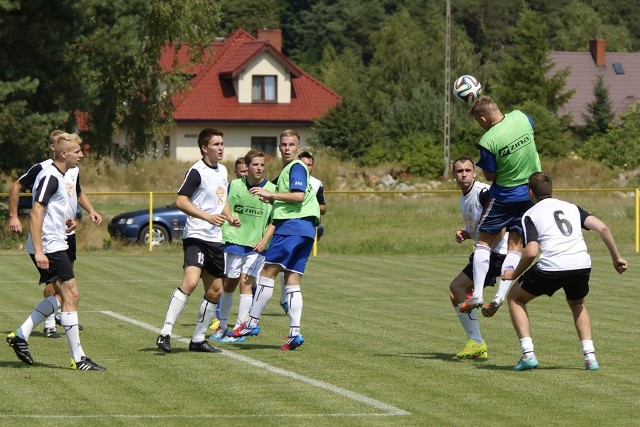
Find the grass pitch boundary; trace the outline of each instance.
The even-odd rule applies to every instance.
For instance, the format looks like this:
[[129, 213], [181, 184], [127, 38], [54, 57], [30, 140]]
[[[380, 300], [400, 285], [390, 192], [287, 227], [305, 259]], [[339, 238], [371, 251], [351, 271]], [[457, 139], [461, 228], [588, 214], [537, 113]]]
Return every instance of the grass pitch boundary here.
[[[254, 359], [226, 350], [222, 350], [221, 355], [280, 376], [288, 378], [319, 388], [382, 411], [382, 414], [332, 414], [335, 416], [364, 416], [368, 415], [379, 416], [406, 416], [411, 415], [411, 413], [396, 407], [374, 399], [322, 381], [305, 376], [297, 373], [273, 366], [258, 360]], [[160, 333], [160, 329], [149, 324], [111, 311], [100, 311], [102, 314], [127, 322], [155, 333]], [[176, 340], [189, 345], [190, 339], [172, 335], [172, 339]]]

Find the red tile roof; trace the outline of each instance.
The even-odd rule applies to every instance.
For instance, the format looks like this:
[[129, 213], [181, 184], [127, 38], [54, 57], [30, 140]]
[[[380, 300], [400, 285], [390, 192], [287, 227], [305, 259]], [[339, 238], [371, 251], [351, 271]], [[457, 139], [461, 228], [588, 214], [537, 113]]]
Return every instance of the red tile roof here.
[[[616, 117], [634, 103], [640, 101], [640, 53], [618, 53], [606, 52], [603, 66], [597, 66], [590, 52], [556, 52], [549, 53], [549, 59], [555, 64], [549, 74], [554, 75], [558, 70], [569, 67], [570, 73], [567, 79], [566, 90], [575, 89], [575, 93], [569, 101], [558, 113], [563, 114], [568, 114], [572, 117], [574, 125], [584, 125], [583, 113], [588, 115], [587, 106], [594, 100], [593, 89], [598, 74], [602, 73], [604, 85], [608, 90], [609, 98], [612, 104], [612, 111]], [[621, 64], [624, 70], [624, 74], [616, 74], [614, 67], [616, 63]]]
[[[213, 44], [213, 55], [206, 55], [201, 64], [188, 66], [188, 46], [183, 46], [178, 52], [169, 47], [164, 49], [160, 63], [166, 70], [178, 70], [181, 65], [186, 73], [195, 75], [191, 81], [191, 88], [173, 97], [175, 107], [174, 120], [181, 121], [272, 122], [310, 122], [319, 118], [340, 101], [340, 96], [303, 71], [276, 49], [268, 41], [258, 40], [246, 31], [238, 29], [225, 40]], [[231, 79], [239, 74], [245, 65], [261, 52], [269, 52], [291, 72], [292, 91], [291, 102], [287, 104], [266, 103], [262, 104], [239, 104]]]

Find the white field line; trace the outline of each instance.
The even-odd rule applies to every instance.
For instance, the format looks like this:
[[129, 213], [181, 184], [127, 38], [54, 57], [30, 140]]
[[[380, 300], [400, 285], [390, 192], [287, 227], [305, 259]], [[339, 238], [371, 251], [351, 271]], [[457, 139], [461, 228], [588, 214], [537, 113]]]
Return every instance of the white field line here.
[[[368, 397], [322, 381], [318, 380], [290, 371], [282, 369], [254, 359], [229, 351], [223, 351], [220, 354], [235, 360], [287, 378], [302, 382], [317, 388], [324, 389], [362, 404], [364, 404], [379, 410], [384, 411], [384, 414], [370, 414], [373, 415], [380, 415], [403, 416], [412, 415], [409, 412], [393, 406]], [[156, 333], [160, 333], [160, 329], [151, 325], [111, 311], [100, 311], [104, 314], [135, 325]], [[182, 337], [172, 337], [172, 338], [184, 343], [188, 344], [190, 340]]]

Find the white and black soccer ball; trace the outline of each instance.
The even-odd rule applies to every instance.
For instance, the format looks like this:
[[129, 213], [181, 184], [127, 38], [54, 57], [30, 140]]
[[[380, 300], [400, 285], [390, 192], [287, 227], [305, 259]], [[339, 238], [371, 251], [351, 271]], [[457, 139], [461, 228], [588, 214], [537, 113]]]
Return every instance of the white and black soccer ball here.
[[472, 104], [481, 96], [482, 86], [478, 79], [470, 75], [462, 75], [456, 79], [453, 85], [453, 94], [460, 101]]

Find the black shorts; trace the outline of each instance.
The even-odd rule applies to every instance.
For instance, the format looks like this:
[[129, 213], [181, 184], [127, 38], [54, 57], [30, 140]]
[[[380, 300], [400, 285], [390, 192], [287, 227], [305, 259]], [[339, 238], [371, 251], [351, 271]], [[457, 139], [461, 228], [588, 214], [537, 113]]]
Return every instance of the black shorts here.
[[48, 283], [46, 284], [57, 282], [55, 281], [65, 282], [74, 278], [74, 273], [66, 251], [52, 252], [54, 253], [45, 254], [49, 261], [49, 269], [45, 270], [37, 267], [34, 254], [30, 254], [31, 259], [38, 270], [40, 274], [39, 284]]
[[[499, 278], [501, 275], [501, 271], [502, 265], [506, 257], [506, 254], [500, 254], [492, 251], [490, 257], [490, 263], [488, 272], [485, 279], [484, 287], [490, 286], [494, 286], [496, 282], [496, 278]], [[469, 261], [466, 267], [462, 271], [466, 276], [473, 280], [473, 266], [474, 252], [469, 257]]]
[[74, 233], [66, 236], [66, 240], [68, 245], [67, 254], [70, 262], [72, 263], [77, 259], [76, 252], [76, 234]]
[[183, 239], [184, 263], [183, 268], [190, 266], [195, 266], [208, 272], [215, 277], [225, 278], [224, 267], [225, 266], [224, 257], [223, 243], [217, 242], [207, 242], [202, 240], [191, 238]]
[[526, 271], [524, 275], [518, 280], [522, 283], [521, 288], [527, 292], [535, 296], [546, 295], [551, 296], [559, 289], [563, 288], [567, 300], [575, 301], [586, 297], [589, 291], [589, 281], [591, 268], [561, 271], [544, 271], [539, 269], [537, 262], [533, 267]]

